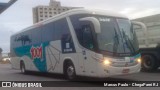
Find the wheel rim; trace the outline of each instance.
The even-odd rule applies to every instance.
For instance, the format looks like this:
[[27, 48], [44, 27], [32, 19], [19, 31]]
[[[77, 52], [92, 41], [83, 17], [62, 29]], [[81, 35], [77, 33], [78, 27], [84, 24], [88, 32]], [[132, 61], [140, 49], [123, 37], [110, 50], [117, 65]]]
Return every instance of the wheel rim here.
[[147, 68], [151, 68], [152, 64], [151, 59], [152, 61], [151, 57], [148, 57], [148, 56], [144, 58], [144, 66]]
[[74, 73], [74, 67], [73, 66], [69, 66], [67, 69], [67, 75], [70, 77], [72, 77]]

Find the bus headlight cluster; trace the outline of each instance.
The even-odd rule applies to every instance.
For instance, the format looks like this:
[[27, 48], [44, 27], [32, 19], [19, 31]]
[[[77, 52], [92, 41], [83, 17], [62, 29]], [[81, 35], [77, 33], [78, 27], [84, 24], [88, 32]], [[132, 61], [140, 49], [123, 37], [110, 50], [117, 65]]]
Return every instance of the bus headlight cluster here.
[[110, 65], [111, 63], [111, 61], [109, 59], [105, 58], [103, 62], [104, 65]]
[[139, 63], [141, 63], [141, 58], [138, 58], [137, 61]]

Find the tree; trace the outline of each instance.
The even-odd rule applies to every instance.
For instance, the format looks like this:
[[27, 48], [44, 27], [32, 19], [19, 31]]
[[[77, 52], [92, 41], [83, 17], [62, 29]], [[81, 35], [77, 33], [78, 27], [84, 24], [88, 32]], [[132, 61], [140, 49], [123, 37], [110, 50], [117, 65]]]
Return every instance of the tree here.
[[3, 51], [1, 47], [0, 49], [0, 54], [2, 54], [2, 50]]

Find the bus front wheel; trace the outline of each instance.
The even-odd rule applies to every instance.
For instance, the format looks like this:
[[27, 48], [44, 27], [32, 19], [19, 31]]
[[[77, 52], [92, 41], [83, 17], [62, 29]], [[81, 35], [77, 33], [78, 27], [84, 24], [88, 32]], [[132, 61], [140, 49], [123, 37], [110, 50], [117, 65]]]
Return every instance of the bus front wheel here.
[[75, 67], [74, 66], [72, 62], [67, 62], [65, 66], [65, 74], [66, 78], [70, 80], [74, 80], [76, 77]]

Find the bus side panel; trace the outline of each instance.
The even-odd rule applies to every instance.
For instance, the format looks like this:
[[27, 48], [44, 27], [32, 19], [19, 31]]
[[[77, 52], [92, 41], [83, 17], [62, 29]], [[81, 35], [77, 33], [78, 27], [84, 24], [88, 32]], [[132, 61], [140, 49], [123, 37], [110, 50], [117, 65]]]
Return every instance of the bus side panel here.
[[[62, 73], [63, 71], [63, 60], [61, 63], [60, 60], [61, 58], [62, 60], [67, 57], [67, 58], [69, 57], [73, 59], [74, 59], [74, 56], [76, 59], [76, 52], [74, 44], [75, 41], [72, 40], [73, 38], [70, 32], [66, 19], [62, 18], [64, 19], [57, 20], [57, 21], [46, 24], [42, 27], [33, 28], [33, 30], [28, 30], [19, 34], [15, 35], [15, 36], [12, 41], [13, 41], [12, 45], [13, 49], [14, 52], [16, 57], [20, 57], [17, 60], [18, 63], [21, 61], [19, 60], [23, 60], [26, 66], [26, 69], [32, 71], [47, 72], [51, 72]], [[20, 67], [19, 63], [16, 66]], [[13, 46], [13, 43], [14, 44], [16, 45]], [[77, 65], [74, 66], [77, 67]], [[75, 63], [74, 61], [73, 63]], [[72, 57], [73, 55], [73, 58]], [[60, 64], [62, 65], [59, 65]]]
[[[20, 62], [21, 59], [24, 63], [26, 68], [26, 70], [35, 71], [45, 72], [47, 71], [46, 66], [46, 62], [45, 47], [49, 46], [48, 45], [48, 42], [44, 42], [46, 43], [37, 44], [33, 45], [23, 46], [15, 48], [14, 47], [14, 51], [17, 57], [20, 57], [18, 58], [20, 59], [16, 60]], [[17, 65], [19, 65], [18, 63]]]
[[61, 41], [59, 40], [55, 41], [51, 41], [49, 45], [49, 47], [48, 45], [45, 49], [46, 60], [47, 68], [47, 72], [54, 73], [52, 72], [56, 73], [60, 73], [61, 72], [59, 68], [61, 67], [59, 67], [60, 61], [60, 57], [62, 53], [61, 54], [61, 49], [60, 44], [61, 46]]

